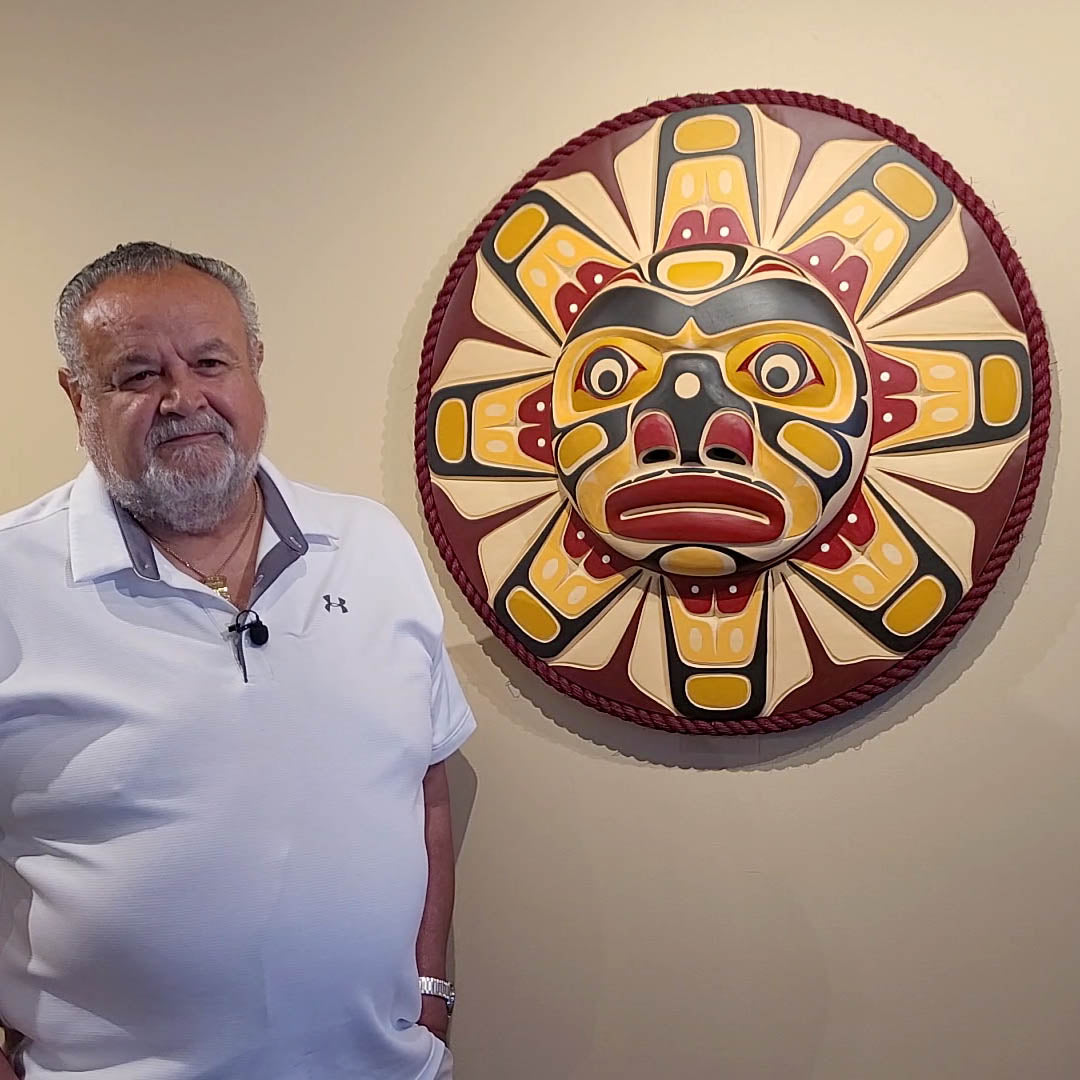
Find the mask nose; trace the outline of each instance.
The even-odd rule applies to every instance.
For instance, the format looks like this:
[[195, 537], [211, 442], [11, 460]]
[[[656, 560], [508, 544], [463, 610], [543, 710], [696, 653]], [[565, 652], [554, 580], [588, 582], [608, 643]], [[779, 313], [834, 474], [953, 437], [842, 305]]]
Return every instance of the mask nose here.
[[698, 353], [680, 353], [668, 356], [660, 382], [652, 391], [638, 402], [635, 412], [635, 450], [639, 464], [655, 464], [667, 461], [693, 465], [727, 461], [748, 464], [752, 460], [753, 434], [749, 419], [750, 405], [726, 385], [715, 357]]

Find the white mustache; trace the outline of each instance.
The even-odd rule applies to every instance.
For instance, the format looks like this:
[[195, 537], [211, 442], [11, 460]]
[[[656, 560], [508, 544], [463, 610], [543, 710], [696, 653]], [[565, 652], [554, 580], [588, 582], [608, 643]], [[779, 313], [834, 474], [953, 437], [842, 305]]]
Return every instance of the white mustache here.
[[148, 449], [152, 451], [165, 442], [177, 438], [190, 435], [213, 433], [222, 435], [227, 445], [231, 446], [233, 442], [233, 434], [231, 426], [218, 413], [195, 414], [191, 418], [163, 420], [152, 429], [148, 436]]

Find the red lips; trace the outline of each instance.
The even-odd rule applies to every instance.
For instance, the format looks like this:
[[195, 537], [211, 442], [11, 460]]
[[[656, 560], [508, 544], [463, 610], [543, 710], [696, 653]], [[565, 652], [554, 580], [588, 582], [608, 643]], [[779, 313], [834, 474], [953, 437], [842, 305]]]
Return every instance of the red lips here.
[[782, 535], [786, 520], [785, 508], [777, 497], [760, 488], [728, 476], [695, 472], [678, 475], [661, 475], [630, 483], [611, 492], [606, 500], [605, 515], [608, 528], [615, 534], [624, 538], [651, 542], [747, 544], [772, 542]]

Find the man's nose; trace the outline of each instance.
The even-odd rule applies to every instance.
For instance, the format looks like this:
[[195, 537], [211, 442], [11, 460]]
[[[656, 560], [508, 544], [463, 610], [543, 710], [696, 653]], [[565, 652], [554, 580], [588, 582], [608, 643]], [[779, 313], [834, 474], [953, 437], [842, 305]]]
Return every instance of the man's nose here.
[[182, 364], [167, 372], [167, 389], [160, 402], [159, 411], [163, 414], [175, 414], [187, 416], [207, 407], [208, 403], [198, 375], [193, 372], [187, 364]]

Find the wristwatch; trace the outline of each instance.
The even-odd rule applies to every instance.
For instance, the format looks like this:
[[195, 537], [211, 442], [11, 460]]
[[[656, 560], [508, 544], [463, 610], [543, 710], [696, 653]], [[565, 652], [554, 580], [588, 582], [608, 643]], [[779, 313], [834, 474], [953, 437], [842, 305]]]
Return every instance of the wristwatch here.
[[441, 997], [447, 1003], [447, 1015], [452, 1015], [456, 999], [456, 991], [452, 982], [425, 976], [420, 976], [419, 981], [419, 988], [422, 995]]

